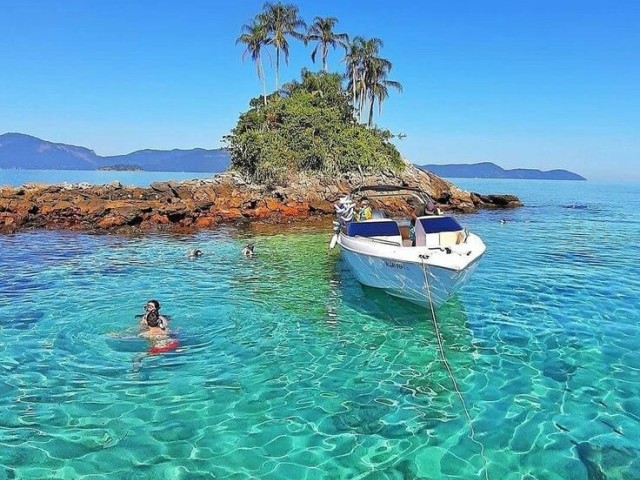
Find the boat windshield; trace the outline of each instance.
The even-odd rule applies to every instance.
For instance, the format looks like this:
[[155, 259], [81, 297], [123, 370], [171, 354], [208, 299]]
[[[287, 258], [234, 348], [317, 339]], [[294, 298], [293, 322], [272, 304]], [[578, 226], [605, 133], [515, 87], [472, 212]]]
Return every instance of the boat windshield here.
[[400, 236], [401, 234], [398, 225], [395, 221], [386, 220], [384, 221], [349, 222], [347, 225], [347, 229], [346, 234], [352, 237], [356, 236], [367, 237], [377, 237]]
[[419, 220], [426, 234], [434, 233], [449, 232], [456, 232], [464, 229], [460, 225], [454, 218], [450, 217], [421, 217]]

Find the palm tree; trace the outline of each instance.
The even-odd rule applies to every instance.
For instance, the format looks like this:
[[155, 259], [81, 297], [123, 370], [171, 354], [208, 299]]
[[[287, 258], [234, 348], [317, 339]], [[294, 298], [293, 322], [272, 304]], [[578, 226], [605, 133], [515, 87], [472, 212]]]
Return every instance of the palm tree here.
[[381, 111], [382, 102], [388, 98], [388, 87], [396, 88], [402, 92], [402, 85], [386, 78], [392, 67], [391, 62], [379, 56], [379, 52], [383, 45], [383, 41], [377, 38], [367, 39], [359, 36], [354, 38], [349, 46], [345, 59], [347, 66], [348, 87], [352, 92], [354, 112], [358, 111], [358, 118], [362, 121], [367, 102], [369, 106], [369, 116], [368, 123], [371, 127], [373, 120], [373, 110], [375, 101], [378, 100], [379, 111]]
[[327, 63], [328, 47], [332, 46], [334, 50], [338, 46], [343, 47], [347, 51], [349, 38], [347, 34], [340, 34], [334, 33], [333, 29], [338, 20], [334, 17], [317, 17], [314, 18], [314, 23], [309, 27], [306, 38], [306, 42], [318, 42], [311, 55], [311, 59], [315, 63], [317, 53], [320, 48], [324, 72], [328, 72]]
[[252, 24], [245, 24], [242, 28], [243, 34], [236, 40], [236, 44], [241, 43], [246, 44], [246, 48], [242, 56], [243, 62], [249, 54], [252, 60], [256, 63], [258, 77], [262, 84], [264, 104], [267, 105], [265, 78], [261, 55], [261, 49], [269, 43], [267, 26], [256, 18]]
[[360, 118], [362, 119], [367, 101], [372, 97], [371, 93], [372, 85], [376, 82], [372, 79], [381, 70], [392, 68], [390, 62], [378, 56], [380, 50], [383, 46], [382, 40], [378, 38], [362, 39], [362, 49], [359, 84], [360, 114]]
[[345, 56], [343, 60], [346, 64], [347, 70], [346, 76], [348, 80], [348, 90], [351, 90], [352, 94], [352, 106], [355, 112], [358, 96], [357, 94], [358, 90], [357, 86], [360, 75], [360, 70], [362, 63], [363, 46], [364, 38], [360, 36], [357, 36], [348, 44]]
[[378, 100], [378, 113], [380, 116], [382, 109], [382, 104], [388, 97], [388, 87], [396, 88], [399, 92], [403, 92], [403, 87], [399, 82], [387, 79], [387, 76], [392, 67], [391, 63], [383, 59], [377, 59], [371, 63], [368, 77], [369, 113], [368, 125], [371, 127], [373, 123], [374, 102]]
[[297, 29], [306, 28], [306, 23], [300, 18], [297, 6], [289, 4], [265, 2], [263, 11], [258, 17], [262, 23], [266, 24], [269, 37], [269, 42], [276, 48], [276, 91], [279, 87], [280, 52], [282, 52], [286, 63], [288, 64], [289, 50], [288, 35], [300, 40], [305, 40], [305, 35], [297, 31]]

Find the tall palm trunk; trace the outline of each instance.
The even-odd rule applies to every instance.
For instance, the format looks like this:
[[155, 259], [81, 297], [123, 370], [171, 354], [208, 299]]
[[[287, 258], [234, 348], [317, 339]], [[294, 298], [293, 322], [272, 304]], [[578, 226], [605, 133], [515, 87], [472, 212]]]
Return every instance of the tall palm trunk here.
[[356, 90], [356, 74], [355, 67], [352, 71], [352, 83], [353, 101], [352, 105], [354, 113], [355, 115], [356, 111], [356, 103], [357, 99]]
[[276, 47], [276, 68], [275, 72], [276, 80], [275, 79], [276, 87], [276, 92], [279, 88], [279, 75], [280, 55], [280, 49]]
[[367, 87], [366, 70], [362, 73], [362, 77], [360, 80], [360, 105], [359, 110], [360, 112], [359, 117], [361, 122], [363, 121], [365, 108], [366, 106], [368, 89]]
[[258, 75], [260, 78], [262, 85], [263, 93], [264, 105], [267, 106], [266, 85], [266, 79], [265, 77], [263, 64], [260, 56], [258, 60], [259, 61], [258, 66]]
[[369, 109], [369, 113], [368, 126], [372, 128], [373, 122], [374, 108], [375, 98], [371, 97], [373, 98], [368, 99], [370, 100]]
[[323, 64], [323, 71], [326, 72], [328, 71], [327, 57], [328, 55], [328, 44], [323, 44], [322, 48]]

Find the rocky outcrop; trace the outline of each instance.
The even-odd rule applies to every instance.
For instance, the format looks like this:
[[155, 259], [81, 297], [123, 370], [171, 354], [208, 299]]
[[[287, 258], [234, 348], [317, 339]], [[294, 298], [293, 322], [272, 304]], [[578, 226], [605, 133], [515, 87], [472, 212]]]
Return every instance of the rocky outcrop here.
[[[338, 178], [325, 176], [296, 176], [286, 185], [256, 185], [234, 172], [227, 172], [206, 180], [155, 183], [146, 188], [123, 186], [117, 182], [101, 186], [85, 184], [43, 185], [29, 185], [0, 188], [0, 232], [6, 233], [35, 228], [130, 232], [144, 230], [188, 231], [204, 228], [211, 228], [219, 223], [255, 221], [270, 223], [298, 222], [333, 216], [335, 201], [359, 185], [386, 184], [420, 187], [431, 196], [443, 211], [472, 212], [480, 208], [510, 208], [520, 206], [520, 201], [512, 195], [482, 195], [465, 191], [434, 175], [409, 166], [401, 177], [388, 171], [376, 175], [349, 174]], [[393, 215], [407, 214], [410, 207], [402, 198], [390, 198], [385, 201], [384, 208]], [[371, 198], [374, 208], [382, 208], [381, 199]]]

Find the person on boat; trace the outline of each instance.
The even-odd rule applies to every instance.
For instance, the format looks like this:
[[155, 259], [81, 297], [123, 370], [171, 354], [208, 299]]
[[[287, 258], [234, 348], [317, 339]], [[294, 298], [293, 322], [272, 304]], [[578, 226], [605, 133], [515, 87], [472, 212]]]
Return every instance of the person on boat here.
[[415, 246], [416, 241], [415, 226], [417, 218], [426, 215], [426, 206], [422, 202], [413, 199], [413, 197], [409, 199], [408, 203], [413, 207], [410, 213], [410, 217], [409, 238], [412, 242], [412, 246]]
[[415, 226], [417, 218], [427, 215], [440, 215], [442, 214], [441, 210], [437, 206], [435, 202], [431, 199], [425, 204], [411, 197], [408, 202], [413, 208], [410, 214], [410, 220], [409, 237], [415, 247]]
[[365, 197], [364, 199], [363, 197], [361, 204], [361, 208], [359, 212], [358, 220], [360, 221], [369, 220], [373, 218], [373, 213], [369, 200]]
[[255, 254], [254, 250], [255, 244], [253, 243], [249, 243], [249, 244], [245, 246], [242, 250], [242, 254], [245, 256], [249, 257], [254, 255]]
[[148, 338], [168, 337], [169, 333], [168, 326], [168, 318], [159, 314], [160, 304], [157, 300], [152, 299], [147, 302], [145, 306], [145, 312], [140, 321], [140, 326], [142, 329], [140, 336]]

